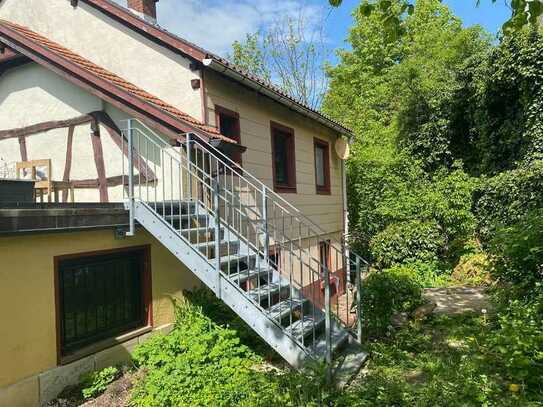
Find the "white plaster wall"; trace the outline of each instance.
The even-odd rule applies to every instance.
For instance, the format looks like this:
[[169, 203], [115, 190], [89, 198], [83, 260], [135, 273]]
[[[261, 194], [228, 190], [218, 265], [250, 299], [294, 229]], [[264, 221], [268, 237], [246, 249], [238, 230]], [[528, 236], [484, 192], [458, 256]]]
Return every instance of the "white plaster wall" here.
[[60, 120], [73, 118], [87, 113], [101, 109], [102, 104], [99, 99], [92, 95], [71, 84], [56, 74], [35, 64], [28, 64], [21, 67], [9, 70], [0, 77], [0, 130], [23, 127], [51, 120]]
[[5, 0], [0, 2], [0, 17], [28, 27], [78, 53], [88, 59], [170, 103], [196, 118], [201, 119], [201, 96], [199, 90], [192, 90], [191, 79], [199, 78], [199, 73], [189, 71], [189, 60], [155, 44], [82, 2], [75, 8], [66, 0]]
[[[98, 110], [106, 110], [115, 121], [127, 118], [126, 114], [109, 105], [104, 104], [101, 100], [73, 85], [54, 73], [36, 64], [29, 64], [9, 71], [0, 77], [0, 130], [16, 129], [48, 121], [71, 119]], [[52, 170], [51, 179], [62, 180], [66, 162], [68, 128], [59, 128], [26, 137], [26, 145], [29, 160], [52, 159]], [[90, 124], [75, 126], [72, 147], [72, 162], [70, 180], [82, 180], [98, 178], [92, 145]], [[106, 172], [106, 177], [122, 175], [122, 162], [121, 151], [113, 141], [105, 128], [101, 128], [101, 136]], [[0, 158], [7, 163], [14, 163], [22, 160], [18, 138], [12, 138], [0, 141]], [[75, 199], [79, 202], [99, 202], [99, 193], [97, 189], [75, 189]], [[110, 202], [121, 201], [123, 196], [121, 186], [109, 188]]]

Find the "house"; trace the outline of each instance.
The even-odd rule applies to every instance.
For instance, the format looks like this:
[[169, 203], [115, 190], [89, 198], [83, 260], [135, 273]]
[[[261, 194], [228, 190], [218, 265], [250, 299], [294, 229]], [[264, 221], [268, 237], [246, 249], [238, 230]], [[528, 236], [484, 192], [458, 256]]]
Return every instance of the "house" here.
[[358, 299], [348, 288], [359, 282], [363, 261], [345, 244], [346, 225], [345, 159], [349, 129], [295, 100], [273, 86], [236, 68], [225, 60], [160, 28], [156, 21], [157, 0], [129, 0], [127, 9], [108, 0], [0, 0], [0, 299], [5, 312], [0, 333], [0, 406], [37, 406], [54, 398], [64, 387], [77, 381], [81, 373], [127, 360], [133, 347], [155, 333], [171, 330], [174, 316], [170, 298], [203, 284], [209, 287], [294, 367], [300, 366], [308, 359], [325, 360], [346, 378], [359, 368], [366, 357], [355, 341], [357, 332], [356, 315], [348, 311]]

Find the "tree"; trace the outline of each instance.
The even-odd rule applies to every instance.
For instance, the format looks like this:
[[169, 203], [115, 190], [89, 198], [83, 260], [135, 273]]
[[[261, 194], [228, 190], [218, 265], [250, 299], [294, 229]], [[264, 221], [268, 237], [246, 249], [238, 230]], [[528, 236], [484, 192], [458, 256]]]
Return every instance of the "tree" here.
[[300, 13], [297, 17], [288, 16], [275, 21], [266, 32], [259, 32], [252, 34], [248, 34], [243, 42], [233, 42], [233, 53], [227, 56], [232, 62], [250, 73], [277, 84], [287, 94], [307, 105], [315, 109], [319, 108], [327, 86], [327, 79], [323, 69], [323, 64], [329, 53], [322, 31], [323, 24], [315, 24], [310, 26], [304, 14]]
[[[470, 210], [473, 181], [463, 170], [462, 161], [465, 151], [458, 151], [466, 134], [464, 124], [457, 119], [462, 113], [466, 100], [460, 103], [463, 94], [468, 94], [472, 83], [466, 69], [486, 58], [492, 48], [490, 36], [480, 27], [464, 28], [460, 20], [444, 5], [437, 0], [417, 0], [417, 6], [410, 15], [397, 6], [394, 10], [402, 28], [395, 37], [386, 38], [387, 27], [382, 23], [384, 11], [377, 11], [366, 17], [363, 2], [354, 13], [355, 23], [349, 34], [350, 50], [339, 51], [340, 64], [328, 70], [331, 85], [323, 103], [324, 112], [352, 127], [356, 135], [352, 158], [347, 165], [350, 223], [359, 247], [367, 254], [370, 240], [389, 226], [417, 219], [437, 224], [450, 253], [469, 237], [473, 230]], [[401, 230], [392, 226], [391, 230]]]
[[244, 42], [236, 41], [232, 44], [233, 52], [226, 57], [230, 60], [237, 66], [247, 72], [257, 76], [267, 81], [271, 81], [271, 73], [266, 64], [265, 55], [265, 51], [260, 47], [259, 42], [261, 34], [259, 31], [253, 34], [247, 33]]
[[[509, 4], [512, 11], [512, 17], [502, 26], [505, 33], [516, 31], [529, 24], [534, 25], [538, 24], [540, 18], [543, 14], [543, 3], [539, 0], [511, 0]], [[383, 12], [382, 17], [383, 24], [386, 26], [389, 33], [394, 33], [398, 30], [399, 22], [396, 12], [396, 8], [399, 7], [402, 13], [412, 14], [415, 8], [415, 2], [411, 0], [377, 0], [366, 4], [363, 9], [363, 13], [366, 17], [378, 10]], [[342, 4], [342, 0], [329, 0], [329, 4], [334, 7], [338, 7]], [[476, 5], [479, 6], [481, 0], [476, 0]], [[491, 0], [493, 4], [498, 0]]]

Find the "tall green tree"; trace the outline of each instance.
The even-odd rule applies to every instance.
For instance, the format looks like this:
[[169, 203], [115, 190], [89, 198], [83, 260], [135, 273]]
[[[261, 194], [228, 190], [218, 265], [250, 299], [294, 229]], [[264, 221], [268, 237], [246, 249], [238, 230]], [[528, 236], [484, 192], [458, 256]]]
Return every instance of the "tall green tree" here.
[[[348, 39], [352, 49], [339, 51], [340, 63], [336, 67], [329, 69], [330, 87], [323, 104], [324, 112], [354, 128], [356, 136], [353, 156], [348, 165], [349, 200], [352, 230], [361, 249], [370, 252], [369, 243], [375, 235], [395, 224], [405, 225], [413, 219], [435, 223], [449, 249], [458, 246], [458, 240], [468, 239], [473, 230], [473, 217], [470, 210], [474, 181], [464, 173], [460, 159], [466, 154], [461, 148], [465, 148], [464, 140], [469, 134], [460, 120], [464, 106], [461, 102], [463, 95], [473, 93], [469, 90], [472, 83], [469, 67], [476, 65], [489, 54], [491, 47], [490, 36], [480, 27], [464, 28], [459, 20], [439, 0], [419, 0], [411, 16], [399, 7], [395, 9], [402, 28], [393, 38], [387, 35], [388, 28], [382, 23], [384, 11], [377, 11], [366, 16], [365, 1], [354, 13], [355, 22]], [[398, 227], [387, 230], [402, 230]]]
[[[543, 13], [543, 3], [539, 0], [510, 0], [505, 3], [512, 9], [511, 18], [504, 23], [503, 30], [506, 33], [513, 33], [528, 25], [534, 26], [538, 24]], [[397, 16], [396, 11], [399, 6], [402, 13], [412, 14], [415, 9], [415, 0], [376, 0], [367, 3], [364, 7], [363, 12], [366, 17], [375, 12], [380, 12], [382, 18], [382, 22], [390, 33], [394, 33], [399, 29], [400, 21]], [[334, 7], [338, 7], [344, 2], [341, 0], [329, 0], [329, 4]], [[481, 0], [474, 0], [475, 4], [479, 7]], [[499, 0], [491, 0], [493, 4]]]

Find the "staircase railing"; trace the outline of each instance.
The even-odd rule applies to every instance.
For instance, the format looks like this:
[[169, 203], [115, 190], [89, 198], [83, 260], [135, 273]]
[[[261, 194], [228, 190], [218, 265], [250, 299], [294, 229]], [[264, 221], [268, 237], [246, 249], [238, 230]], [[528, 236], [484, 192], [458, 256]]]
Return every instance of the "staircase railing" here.
[[[318, 346], [318, 316], [325, 314], [326, 360], [331, 363], [334, 331], [341, 327], [356, 332], [360, 341], [362, 333], [360, 317], [361, 287], [361, 274], [368, 263], [350, 249], [344, 239], [336, 239], [267, 186], [209, 143], [192, 134], [182, 135], [174, 144], [134, 119], [127, 121], [123, 131], [123, 143], [127, 142], [128, 160], [122, 159], [124, 192], [131, 209], [130, 233], [134, 232], [134, 202], [139, 201], [147, 205], [168, 221], [181, 237], [199, 249], [202, 256], [220, 272], [241, 281], [244, 273], [250, 273], [249, 267], [242, 269], [241, 263], [249, 264], [255, 252], [257, 267], [267, 269], [268, 281], [277, 284], [276, 291], [290, 302], [290, 328], [296, 304], [309, 298], [310, 308], [300, 307], [298, 311], [302, 336], [285, 328], [285, 332], [310, 353], [316, 353]], [[254, 302], [265, 314], [269, 311], [261, 307], [261, 295], [271, 300], [272, 293], [269, 287], [261, 287], [260, 278], [256, 281]], [[204, 226], [190, 227], [191, 216], [187, 216], [188, 227], [183, 229], [183, 213], [190, 214], [191, 205], [196, 219], [202, 219]], [[212, 245], [200, 235], [200, 230], [213, 231], [215, 237]], [[287, 282], [288, 290], [282, 295], [282, 283]], [[236, 257], [232, 255], [233, 247], [237, 248]], [[221, 229], [226, 231], [221, 239]], [[280, 308], [276, 315], [283, 315]], [[281, 324], [280, 316], [275, 323]], [[222, 257], [226, 257], [225, 268]], [[217, 296], [221, 295], [219, 286]]]

